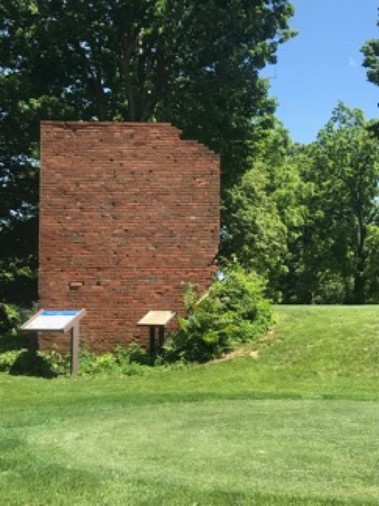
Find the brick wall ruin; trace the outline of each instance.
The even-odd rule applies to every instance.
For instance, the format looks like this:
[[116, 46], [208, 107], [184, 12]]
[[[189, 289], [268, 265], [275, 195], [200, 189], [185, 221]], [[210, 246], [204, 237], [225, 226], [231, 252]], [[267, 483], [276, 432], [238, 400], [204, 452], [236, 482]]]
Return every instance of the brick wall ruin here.
[[[138, 321], [148, 310], [162, 309], [182, 312], [183, 291], [187, 282], [196, 283], [202, 291], [208, 286], [214, 273], [219, 237], [219, 157], [199, 143], [181, 140], [179, 130], [168, 124], [66, 122], [42, 122], [41, 129], [40, 233], [40, 260], [39, 283], [40, 306], [47, 309], [86, 308], [87, 316], [81, 321], [81, 337], [86, 347], [96, 351], [110, 350], [115, 345], [137, 340], [142, 344], [148, 344], [148, 329], [136, 326]], [[41, 336], [43, 348], [52, 343], [48, 336]]]

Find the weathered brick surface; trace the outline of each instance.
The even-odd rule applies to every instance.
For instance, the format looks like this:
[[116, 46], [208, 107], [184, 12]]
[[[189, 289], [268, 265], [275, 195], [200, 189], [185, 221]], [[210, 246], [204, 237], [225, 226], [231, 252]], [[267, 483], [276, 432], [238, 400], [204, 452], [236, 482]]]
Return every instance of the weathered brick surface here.
[[[60, 122], [43, 122], [41, 128], [40, 237], [40, 261], [39, 284], [40, 306], [46, 308], [86, 308], [88, 314], [81, 322], [81, 336], [86, 347], [96, 351], [108, 350], [118, 343], [125, 344], [134, 338], [147, 345], [149, 330], [136, 326], [137, 321], [150, 309], [168, 309], [182, 312], [183, 292], [186, 282], [196, 283], [202, 290], [208, 286], [214, 272], [214, 261], [219, 241], [219, 160], [217, 155], [198, 143], [180, 139], [180, 131], [168, 124]], [[52, 340], [47, 336], [42, 336], [42, 347], [48, 347]]]

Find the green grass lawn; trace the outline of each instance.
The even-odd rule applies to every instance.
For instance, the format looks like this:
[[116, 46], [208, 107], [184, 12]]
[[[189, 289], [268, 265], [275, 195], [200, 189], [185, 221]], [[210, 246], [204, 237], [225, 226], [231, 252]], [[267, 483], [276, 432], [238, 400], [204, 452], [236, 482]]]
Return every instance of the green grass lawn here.
[[63, 378], [51, 380], [0, 375], [0, 505], [184, 505], [379, 505], [379, 306], [349, 307], [276, 307], [276, 326], [257, 346], [258, 358], [244, 357], [176, 370], [155, 369], [145, 376], [118, 378]]

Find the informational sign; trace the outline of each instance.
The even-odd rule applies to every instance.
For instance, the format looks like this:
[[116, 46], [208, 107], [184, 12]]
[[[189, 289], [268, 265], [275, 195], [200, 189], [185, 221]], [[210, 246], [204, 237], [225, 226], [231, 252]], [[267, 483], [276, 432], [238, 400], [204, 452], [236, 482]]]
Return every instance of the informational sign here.
[[42, 309], [21, 326], [22, 330], [46, 331], [50, 330], [51, 331], [68, 332], [85, 314], [85, 310], [46, 310]]
[[149, 326], [164, 326], [168, 324], [170, 320], [174, 317], [176, 313], [172, 311], [166, 310], [156, 310], [147, 312], [141, 320], [139, 320], [138, 325]]
[[[161, 350], [164, 343], [164, 337], [165, 327], [172, 319], [176, 314], [174, 311], [164, 310], [150, 310], [138, 321], [138, 325], [143, 326], [148, 326], [150, 330], [150, 353], [151, 363], [153, 364], [157, 353]], [[156, 349], [156, 333], [158, 330], [158, 349]]]
[[42, 332], [46, 331], [55, 332], [71, 332], [70, 346], [71, 352], [71, 374], [75, 374], [78, 372], [79, 360], [79, 341], [80, 337], [79, 332], [79, 322], [86, 313], [85, 309], [75, 310], [49, 310], [41, 309], [25, 323], [21, 327], [22, 330], [27, 331]]

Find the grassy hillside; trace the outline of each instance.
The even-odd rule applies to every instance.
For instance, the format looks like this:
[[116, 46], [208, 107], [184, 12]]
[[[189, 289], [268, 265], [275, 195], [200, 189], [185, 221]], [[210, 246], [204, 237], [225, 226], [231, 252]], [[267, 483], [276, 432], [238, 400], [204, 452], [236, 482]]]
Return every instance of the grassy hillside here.
[[2, 503], [9, 505], [205, 505], [375, 505], [379, 496], [377, 465], [379, 458], [377, 431], [379, 420], [379, 307], [297, 307], [277, 307], [275, 328], [243, 356], [210, 364], [174, 370], [152, 370], [147, 376], [120, 378], [65, 378], [50, 380], [0, 375], [0, 486]]
[[[280, 392], [315, 393], [370, 398], [378, 398], [379, 362], [379, 306], [278, 306], [275, 313], [276, 323], [273, 333], [271, 345], [262, 350], [254, 375], [254, 382], [262, 387]], [[268, 340], [270, 345], [270, 335]]]

